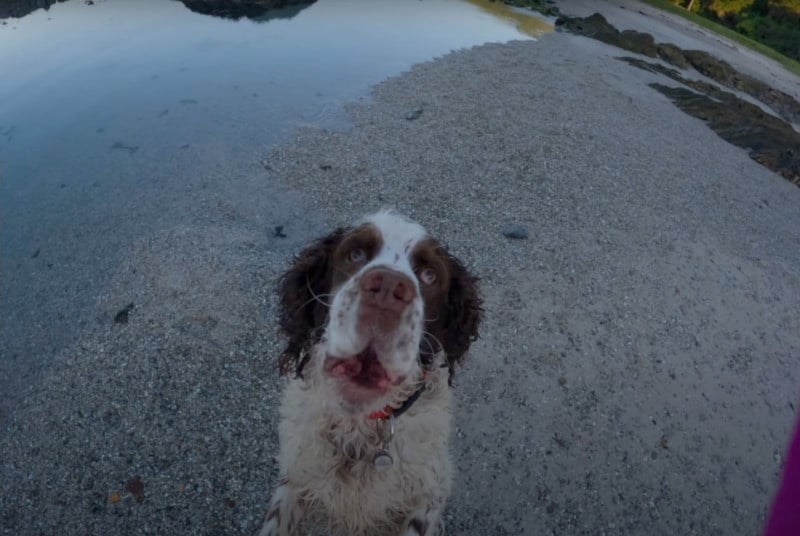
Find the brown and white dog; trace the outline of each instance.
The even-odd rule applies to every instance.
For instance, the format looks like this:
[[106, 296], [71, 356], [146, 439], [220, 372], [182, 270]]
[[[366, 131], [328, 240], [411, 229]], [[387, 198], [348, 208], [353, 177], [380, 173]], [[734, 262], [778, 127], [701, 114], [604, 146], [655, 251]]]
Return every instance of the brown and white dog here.
[[272, 498], [261, 536], [299, 534], [302, 523], [310, 518], [330, 532], [351, 535], [403, 534], [424, 536], [443, 532], [442, 512], [450, 491], [452, 472], [448, 450], [452, 416], [450, 384], [454, 370], [476, 338], [482, 309], [474, 277], [418, 224], [387, 210], [364, 218], [352, 228], [339, 229], [302, 250], [280, 282], [281, 328], [289, 342], [281, 357], [282, 372], [295, 375], [287, 384], [281, 406], [279, 466], [281, 478]]

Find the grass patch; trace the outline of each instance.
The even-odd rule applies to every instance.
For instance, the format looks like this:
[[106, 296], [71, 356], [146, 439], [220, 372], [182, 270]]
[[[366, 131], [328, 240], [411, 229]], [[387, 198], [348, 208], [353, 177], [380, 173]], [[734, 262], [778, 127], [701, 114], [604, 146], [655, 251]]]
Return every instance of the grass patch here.
[[788, 70], [796, 75], [800, 76], [800, 62], [794, 60], [786, 56], [763, 44], [749, 38], [733, 30], [722, 25], [679, 7], [665, 0], [643, 0], [643, 2], [657, 8], [673, 13], [701, 26], [711, 30], [780, 63]]

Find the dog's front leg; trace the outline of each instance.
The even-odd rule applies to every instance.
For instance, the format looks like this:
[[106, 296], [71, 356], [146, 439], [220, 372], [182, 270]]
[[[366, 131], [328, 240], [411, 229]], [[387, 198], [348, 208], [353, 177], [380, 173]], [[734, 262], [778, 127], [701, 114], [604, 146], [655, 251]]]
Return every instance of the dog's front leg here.
[[402, 536], [439, 536], [444, 534], [444, 525], [442, 517], [444, 501], [437, 499], [428, 504], [423, 508], [418, 509], [413, 512], [406, 521], [402, 532]]
[[282, 478], [279, 485], [274, 491], [265, 523], [258, 536], [289, 536], [297, 533], [304, 514], [304, 506], [300, 497], [286, 478]]

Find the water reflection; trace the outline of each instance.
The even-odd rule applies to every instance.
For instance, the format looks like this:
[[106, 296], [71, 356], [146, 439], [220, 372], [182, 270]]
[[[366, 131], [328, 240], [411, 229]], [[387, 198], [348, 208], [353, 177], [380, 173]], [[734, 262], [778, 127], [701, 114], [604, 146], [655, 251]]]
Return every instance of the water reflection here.
[[[263, 20], [271, 18], [291, 18], [316, 0], [179, 0], [190, 9], [196, 12], [226, 18], [238, 19], [244, 17], [256, 20]], [[6, 0], [0, 4], [0, 19], [9, 18], [20, 18], [38, 9], [48, 9], [57, 2], [63, 2], [67, 0]], [[84, 4], [93, 6], [94, 0], [84, 0]]]
[[545, 19], [535, 16], [528, 10], [521, 8], [517, 8], [509, 7], [499, 0], [465, 0], [500, 20], [507, 21], [515, 26], [518, 31], [533, 38], [537, 38], [554, 30], [553, 25]]
[[244, 1], [228, 0], [180, 0], [184, 5], [194, 12], [226, 18], [237, 19], [244, 17], [259, 21], [264, 21], [279, 18], [290, 19], [317, 0], [248, 0]]
[[38, 9], [47, 9], [56, 2], [63, 2], [67, 0], [6, 0], [0, 4], [0, 19], [10, 18], [11, 17], [20, 18]]
[[94, 309], [119, 260], [136, 242], [163, 229], [207, 223], [221, 216], [219, 207], [261, 230], [296, 212], [266, 180], [261, 162], [271, 147], [300, 124], [339, 129], [347, 125], [342, 104], [365, 97], [372, 84], [450, 51], [483, 43], [527, 38], [521, 18], [495, 17], [486, 10], [503, 6], [456, 0], [320, 0], [288, 18], [272, 18], [264, 22], [220, 18], [195, 13], [176, 0], [126, 0], [43, 2], [4, 3], [8, 13], [19, 14], [34, 7], [46, 7], [0, 25], [0, 321], [0, 422], [21, 387], [80, 333], [105, 327], [107, 319]]

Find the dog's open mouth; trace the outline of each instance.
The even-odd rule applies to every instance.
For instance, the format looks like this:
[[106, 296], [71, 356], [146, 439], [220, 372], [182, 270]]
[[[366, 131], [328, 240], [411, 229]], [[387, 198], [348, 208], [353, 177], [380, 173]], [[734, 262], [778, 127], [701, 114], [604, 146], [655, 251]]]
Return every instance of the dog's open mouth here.
[[380, 362], [373, 346], [369, 345], [366, 349], [354, 356], [343, 358], [328, 356], [325, 366], [325, 371], [333, 377], [346, 379], [360, 387], [367, 389], [384, 390], [390, 386], [391, 381], [387, 372]]

